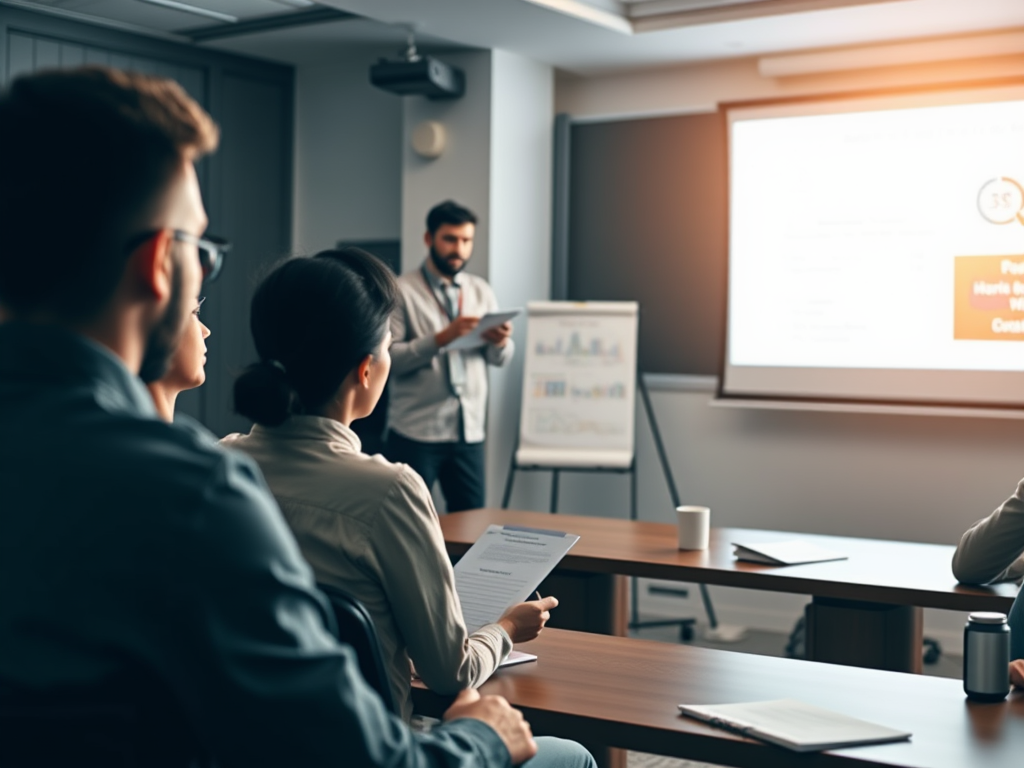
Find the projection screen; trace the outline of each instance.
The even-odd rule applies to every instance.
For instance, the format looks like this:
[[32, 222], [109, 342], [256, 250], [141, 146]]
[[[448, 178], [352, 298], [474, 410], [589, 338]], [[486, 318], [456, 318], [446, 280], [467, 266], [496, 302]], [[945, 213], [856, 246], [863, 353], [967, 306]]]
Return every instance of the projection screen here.
[[753, 398], [1024, 407], [1024, 84], [1018, 86], [881, 97], [748, 105], [728, 108], [730, 209], [727, 329], [721, 395]]

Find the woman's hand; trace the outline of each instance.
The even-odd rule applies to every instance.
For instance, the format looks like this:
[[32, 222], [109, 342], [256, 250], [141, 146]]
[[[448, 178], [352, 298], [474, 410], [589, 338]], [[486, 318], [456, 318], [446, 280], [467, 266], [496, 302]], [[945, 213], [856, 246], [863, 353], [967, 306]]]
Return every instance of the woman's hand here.
[[1024, 688], [1024, 659], [1017, 659], [1009, 663], [1009, 678], [1012, 685], [1019, 688]]
[[526, 642], [537, 637], [550, 617], [550, 610], [558, 606], [558, 602], [556, 598], [549, 596], [542, 599], [520, 603], [510, 607], [498, 621], [499, 625], [503, 627], [514, 643]]

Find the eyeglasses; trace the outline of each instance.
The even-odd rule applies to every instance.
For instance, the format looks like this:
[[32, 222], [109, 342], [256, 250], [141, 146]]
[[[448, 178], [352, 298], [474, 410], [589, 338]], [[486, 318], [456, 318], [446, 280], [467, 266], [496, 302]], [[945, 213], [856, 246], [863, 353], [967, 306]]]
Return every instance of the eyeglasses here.
[[[231, 250], [231, 244], [225, 239], [211, 236], [200, 237], [181, 230], [173, 230], [173, 239], [177, 241], [195, 245], [197, 249], [204, 280], [209, 281], [215, 280], [222, 270], [227, 252]], [[139, 234], [129, 239], [125, 246], [125, 252], [130, 253], [162, 230], [151, 230]]]
[[205, 237], [199, 237], [180, 230], [174, 230], [173, 235], [175, 240], [195, 245], [198, 251], [200, 263], [203, 270], [203, 280], [214, 281], [222, 270], [226, 255], [232, 246], [226, 239], [212, 236]]

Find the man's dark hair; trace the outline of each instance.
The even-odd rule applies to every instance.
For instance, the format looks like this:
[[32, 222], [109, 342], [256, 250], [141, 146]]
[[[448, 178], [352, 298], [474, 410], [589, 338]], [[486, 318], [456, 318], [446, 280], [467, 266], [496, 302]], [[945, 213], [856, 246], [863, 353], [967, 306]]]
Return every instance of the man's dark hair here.
[[251, 304], [250, 326], [260, 362], [249, 366], [234, 383], [235, 411], [260, 425], [279, 426], [292, 414], [315, 413], [334, 396], [345, 379], [367, 355], [376, 353], [385, 338], [398, 296], [397, 284], [389, 267], [361, 248], [347, 247], [289, 260], [277, 267], [259, 284]]
[[437, 205], [430, 210], [426, 218], [427, 230], [433, 236], [442, 225], [452, 225], [459, 226], [467, 223], [476, 224], [478, 219], [473, 212], [451, 200], [447, 200]]
[[138, 235], [180, 166], [216, 148], [219, 131], [207, 113], [175, 82], [96, 66], [72, 70], [48, 71], [16, 79], [0, 97], [0, 304], [13, 317], [42, 313], [64, 322], [87, 322], [105, 307], [120, 281], [129, 254], [128, 239]]

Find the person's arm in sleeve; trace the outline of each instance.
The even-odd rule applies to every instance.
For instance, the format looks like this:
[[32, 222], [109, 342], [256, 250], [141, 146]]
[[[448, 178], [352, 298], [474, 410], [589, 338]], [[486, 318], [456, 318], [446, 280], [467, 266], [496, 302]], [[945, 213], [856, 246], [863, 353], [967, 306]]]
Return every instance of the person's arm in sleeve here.
[[402, 375], [429, 365], [440, 349], [434, 333], [417, 338], [409, 339], [408, 303], [404, 294], [400, 292], [397, 305], [391, 317], [390, 326], [392, 337], [390, 352], [392, 363], [392, 374]]
[[[512, 357], [514, 353], [514, 341], [510, 336], [501, 346], [491, 343], [486, 344], [483, 349], [486, 362], [490, 365], [498, 367], [504, 366]], [[490, 286], [483, 286], [486, 293], [485, 303], [487, 313], [493, 313], [499, 311], [498, 301]]]
[[512, 648], [512, 642], [505, 630], [495, 624], [488, 625], [469, 635], [465, 626], [454, 582], [454, 573], [446, 552], [443, 538], [431, 498], [421, 478], [410, 467], [405, 467], [388, 493], [375, 521], [373, 547], [384, 590], [394, 611], [396, 623], [418, 674], [427, 686], [438, 694], [452, 694], [464, 688], [478, 686], [490, 676]]
[[959, 582], [967, 584], [983, 584], [1001, 581], [1014, 580], [1024, 575], [1024, 563], [1021, 558], [1024, 548], [1024, 481], [1020, 482], [1014, 494], [989, 516], [977, 522], [963, 534], [954, 554], [952, 562], [953, 574]]
[[197, 489], [195, 503], [180, 511], [177, 521], [160, 541], [161, 601], [152, 607], [154, 637], [144, 645], [154, 649], [151, 662], [174, 690], [188, 718], [222, 766], [385, 766], [392, 768], [508, 766], [511, 758], [501, 738], [486, 722], [459, 719], [423, 735], [415, 735], [389, 711], [361, 677], [351, 648], [338, 644], [332, 636], [333, 618], [324, 597], [316, 590], [311, 572], [253, 463], [229, 452]]

